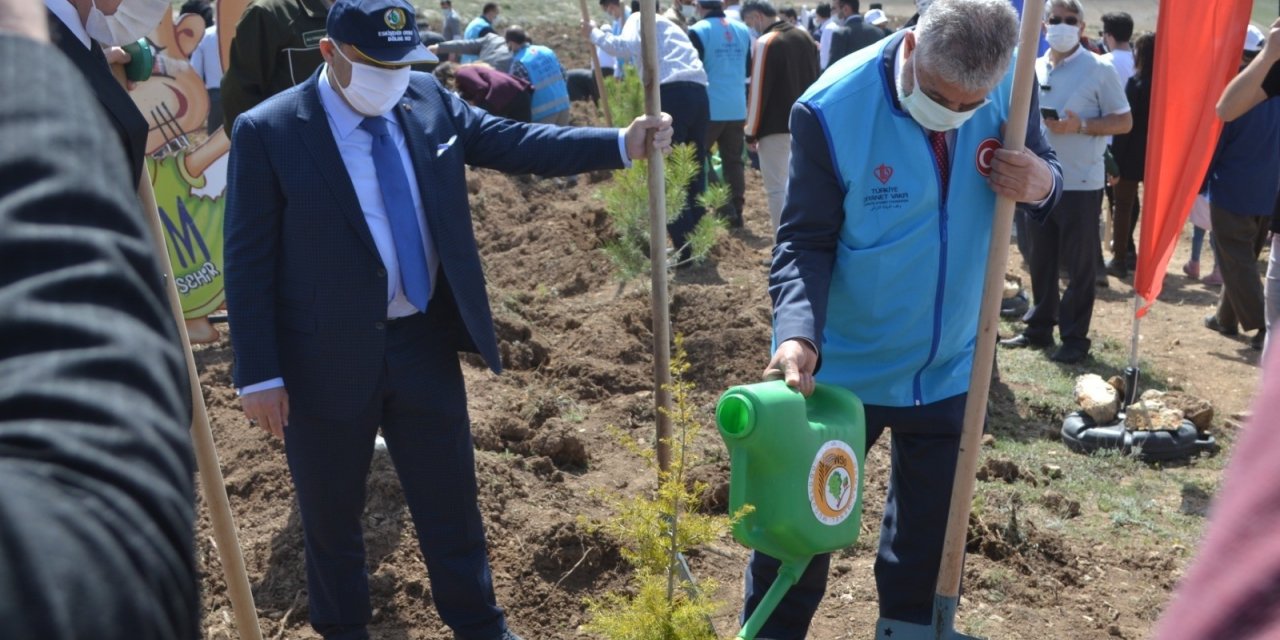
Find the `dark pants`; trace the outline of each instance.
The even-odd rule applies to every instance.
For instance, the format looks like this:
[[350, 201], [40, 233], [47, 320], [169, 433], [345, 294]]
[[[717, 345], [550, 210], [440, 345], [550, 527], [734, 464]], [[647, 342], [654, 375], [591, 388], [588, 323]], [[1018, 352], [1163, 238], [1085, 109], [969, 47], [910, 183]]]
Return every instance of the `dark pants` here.
[[531, 105], [532, 91], [523, 91], [518, 94], [501, 110], [495, 111], [495, 115], [522, 122], [532, 122], [531, 109]]
[[[217, 87], [207, 88], [209, 99], [210, 110], [207, 120], [207, 133], [211, 135], [223, 124], [223, 114], [220, 95], [220, 88]], [[229, 130], [226, 134], [230, 135]]]
[[[723, 176], [730, 189], [730, 203], [733, 207], [733, 216], [740, 221], [745, 202], [745, 167], [743, 159], [743, 151], [745, 144], [744, 121], [711, 121], [707, 130], [706, 146], [708, 150], [714, 145], [718, 146]], [[715, 175], [711, 174], [708, 179], [716, 180]]]
[[1113, 239], [1111, 248], [1113, 257], [1119, 266], [1124, 267], [1131, 254], [1137, 254], [1133, 238], [1137, 226], [1140, 210], [1138, 194], [1140, 182], [1121, 178], [1113, 188], [1114, 199], [1112, 208], [1113, 222]]
[[505, 629], [504, 612], [496, 605], [477, 496], [473, 448], [466, 406], [465, 390], [456, 352], [442, 342], [438, 313], [388, 321], [385, 364], [374, 396], [353, 421], [342, 421], [304, 413], [296, 402], [285, 432], [286, 453], [299, 504], [305, 542], [310, 624], [328, 640], [367, 640], [366, 625], [372, 617], [361, 520], [375, 436], [380, 425], [415, 526], [428, 572], [432, 599], [443, 621], [463, 639], [489, 640], [499, 638]]
[[1271, 219], [1267, 217], [1255, 217], [1236, 214], [1211, 203], [1210, 211], [1214, 242], [1217, 248], [1216, 263], [1221, 270], [1223, 285], [1217, 309], [1217, 319], [1223, 327], [1234, 328], [1239, 324], [1246, 331], [1265, 328], [1264, 291], [1257, 263], [1268, 232]]
[[709, 120], [709, 104], [705, 86], [692, 82], [673, 82], [659, 85], [662, 111], [672, 116], [673, 144], [691, 143], [695, 145], [699, 169], [689, 187], [685, 205], [680, 216], [666, 225], [674, 247], [678, 250], [686, 244], [687, 238], [704, 214], [704, 209], [697, 205], [697, 200], [705, 190], [707, 151], [706, 137]]
[[[1058, 325], [1062, 343], [1088, 350], [1091, 344], [1088, 335], [1095, 298], [1095, 279], [1097, 272], [1097, 256], [1100, 249], [1099, 229], [1102, 189], [1090, 191], [1064, 191], [1060, 201], [1043, 223], [1028, 221], [1024, 226], [1031, 240], [1029, 263], [1034, 303], [1024, 318], [1026, 325], [1025, 334], [1034, 338], [1052, 338], [1053, 328]], [[1069, 277], [1065, 290], [1059, 296], [1058, 277], [1059, 263], [1065, 268]]]
[[[930, 622], [959, 446], [966, 398], [964, 394], [919, 407], [866, 406], [867, 442], [868, 451], [887, 427], [893, 431], [890, 477], [875, 569], [880, 617], [924, 625]], [[830, 553], [814, 557], [796, 585], [789, 590], [758, 635], [773, 640], [802, 640], [824, 594], [830, 561]], [[776, 577], [780, 561], [754, 551], [746, 573], [744, 620], [751, 615]]]

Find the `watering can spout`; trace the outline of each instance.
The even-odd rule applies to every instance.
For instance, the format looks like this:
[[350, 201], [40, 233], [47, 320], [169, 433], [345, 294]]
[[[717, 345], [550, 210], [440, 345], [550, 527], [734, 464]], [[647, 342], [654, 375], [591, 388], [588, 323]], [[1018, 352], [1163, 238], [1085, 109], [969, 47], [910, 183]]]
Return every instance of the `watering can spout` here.
[[783, 562], [772, 585], [767, 591], [752, 614], [745, 622], [735, 640], [753, 640], [775, 609], [789, 589], [796, 584], [812, 559], [811, 557], [800, 561], [787, 561]]

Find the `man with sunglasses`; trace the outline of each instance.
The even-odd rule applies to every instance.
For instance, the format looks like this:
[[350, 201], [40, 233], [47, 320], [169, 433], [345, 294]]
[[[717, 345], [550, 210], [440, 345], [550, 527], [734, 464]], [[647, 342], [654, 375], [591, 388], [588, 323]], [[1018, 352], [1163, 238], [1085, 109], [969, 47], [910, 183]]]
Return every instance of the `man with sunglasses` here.
[[[1045, 7], [1045, 34], [1051, 49], [1035, 63], [1048, 138], [1062, 165], [1064, 191], [1062, 199], [1042, 224], [1019, 224], [1019, 233], [1030, 237], [1030, 256], [1026, 256], [1031, 276], [1034, 303], [1023, 319], [1027, 326], [1021, 334], [1000, 343], [1005, 346], [1047, 348], [1054, 345], [1053, 330], [1057, 324], [1062, 344], [1049, 358], [1056, 362], [1072, 364], [1087, 358], [1091, 344], [1088, 335], [1096, 292], [1100, 246], [1099, 227], [1105, 176], [1104, 154], [1108, 136], [1128, 133], [1132, 127], [1132, 114], [1117, 72], [1098, 55], [1084, 49], [1079, 41], [1085, 29], [1084, 10], [1079, 0], [1050, 0]], [[1058, 280], [1059, 264], [1064, 264], [1070, 278], [1060, 296]]]
[[[930, 621], [976, 336], [981, 295], [997, 194], [1027, 205], [1036, 217], [1048, 215], [1062, 184], [1053, 151], [1043, 137], [1034, 98], [1030, 114], [1010, 115], [1011, 63], [1018, 33], [1018, 17], [1007, 0], [936, 0], [914, 30], [904, 30], [833, 64], [791, 109], [792, 149], [790, 175], [770, 275], [777, 349], [767, 370], [781, 372], [789, 385], [808, 395], [817, 381], [849, 388], [865, 402], [868, 447], [891, 426], [893, 447], [888, 494], [875, 569], [880, 615], [876, 638], [895, 640], [908, 632], [899, 623], [922, 625]], [[815, 557], [760, 631], [759, 638], [802, 640], [825, 591], [830, 555]], [[756, 552], [747, 571], [745, 615], [751, 615], [777, 576], [779, 561]], [[1009, 117], [1029, 118], [1024, 151], [1002, 149], [1002, 130]]]

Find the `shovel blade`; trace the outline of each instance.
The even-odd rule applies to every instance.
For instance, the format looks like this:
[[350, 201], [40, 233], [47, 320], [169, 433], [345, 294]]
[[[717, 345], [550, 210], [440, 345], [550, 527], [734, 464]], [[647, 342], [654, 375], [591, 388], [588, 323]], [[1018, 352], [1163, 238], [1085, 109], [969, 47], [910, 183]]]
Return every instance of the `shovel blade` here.
[[955, 631], [954, 624], [958, 598], [952, 598], [936, 595], [933, 616], [933, 624], [916, 624], [881, 617], [877, 622], [875, 640], [984, 640]]

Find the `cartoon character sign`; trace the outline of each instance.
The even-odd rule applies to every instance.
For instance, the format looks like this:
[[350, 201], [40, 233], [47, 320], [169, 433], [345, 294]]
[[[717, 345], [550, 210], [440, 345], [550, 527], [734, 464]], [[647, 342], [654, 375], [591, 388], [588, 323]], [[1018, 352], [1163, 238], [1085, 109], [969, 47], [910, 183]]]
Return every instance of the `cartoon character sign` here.
[[169, 9], [149, 39], [157, 57], [152, 77], [133, 86], [131, 96], [150, 125], [147, 142], [147, 167], [155, 195], [191, 341], [195, 343], [215, 341], [219, 336], [206, 317], [224, 304], [223, 274], [223, 218], [227, 155], [231, 144], [223, 127], [205, 135], [211, 102], [203, 81], [188, 61], [205, 32], [205, 20], [197, 14], [183, 14], [175, 22]]

